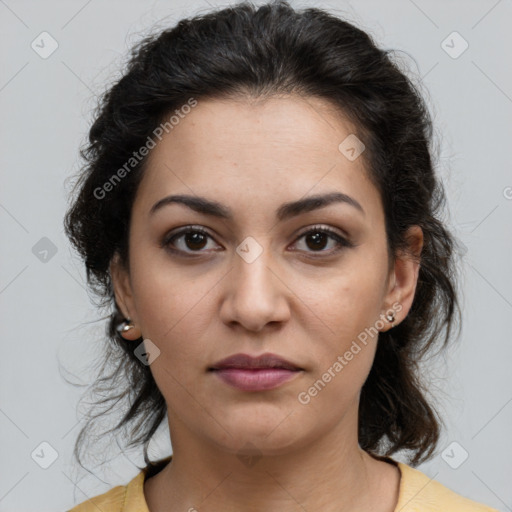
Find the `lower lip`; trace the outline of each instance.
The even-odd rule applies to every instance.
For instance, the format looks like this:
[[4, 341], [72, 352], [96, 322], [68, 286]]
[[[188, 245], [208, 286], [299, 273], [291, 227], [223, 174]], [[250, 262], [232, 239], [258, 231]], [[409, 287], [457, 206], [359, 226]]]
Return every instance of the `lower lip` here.
[[301, 372], [279, 368], [251, 369], [253, 370], [245, 369], [232, 368], [228, 369], [214, 370], [214, 373], [225, 382], [232, 386], [245, 391], [261, 391], [273, 389], [288, 381]]

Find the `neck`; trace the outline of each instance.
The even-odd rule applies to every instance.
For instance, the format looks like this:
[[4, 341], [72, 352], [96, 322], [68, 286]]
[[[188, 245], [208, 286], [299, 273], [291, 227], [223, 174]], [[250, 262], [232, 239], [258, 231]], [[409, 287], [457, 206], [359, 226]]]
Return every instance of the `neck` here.
[[398, 470], [389, 464], [378, 461], [359, 448], [357, 438], [357, 413], [351, 417], [345, 416], [344, 421], [310, 443], [278, 455], [271, 455], [260, 452], [253, 457], [249, 455], [245, 457], [223, 450], [217, 445], [200, 440], [173, 418], [172, 442], [174, 450], [171, 463], [155, 476], [147, 480], [144, 490], [150, 511], [169, 512], [188, 510], [205, 512], [258, 511], [296, 512], [300, 508], [304, 510], [321, 510], [325, 512], [353, 512], [363, 510], [393, 510], [399, 492], [396, 477]]

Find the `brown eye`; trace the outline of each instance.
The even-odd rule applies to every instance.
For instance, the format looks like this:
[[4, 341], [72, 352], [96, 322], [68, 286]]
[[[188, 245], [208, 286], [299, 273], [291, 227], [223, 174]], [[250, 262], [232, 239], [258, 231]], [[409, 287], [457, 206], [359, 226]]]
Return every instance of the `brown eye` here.
[[197, 253], [206, 252], [202, 250], [207, 246], [208, 240], [212, 238], [205, 230], [198, 228], [187, 228], [169, 236], [166, 236], [162, 242], [161, 246], [165, 247], [174, 252], [191, 253]]
[[204, 248], [206, 240], [206, 235], [202, 233], [198, 232], [189, 232], [182, 235], [184, 238], [184, 242], [189, 249], [198, 250]]
[[[336, 253], [344, 247], [353, 247], [354, 245], [336, 232], [330, 228], [319, 226], [311, 229], [301, 235], [298, 240], [305, 239], [306, 252], [317, 252], [331, 254]], [[324, 250], [329, 241], [333, 241], [334, 248], [331, 250]]]
[[323, 249], [328, 241], [330, 237], [326, 234], [322, 232], [311, 232], [305, 235], [306, 243], [310, 249], [316, 250]]

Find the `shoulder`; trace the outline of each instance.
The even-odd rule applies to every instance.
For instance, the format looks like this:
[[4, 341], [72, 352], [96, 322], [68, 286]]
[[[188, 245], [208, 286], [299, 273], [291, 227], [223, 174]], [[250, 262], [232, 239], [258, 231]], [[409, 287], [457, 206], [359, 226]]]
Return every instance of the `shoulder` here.
[[145, 471], [141, 471], [126, 485], [120, 485], [115, 487], [104, 493], [91, 498], [77, 505], [66, 512], [136, 512], [147, 512], [147, 506], [144, 500], [143, 487]]
[[77, 505], [68, 512], [149, 512], [144, 493], [144, 483], [146, 479], [156, 474], [171, 461], [172, 456], [168, 456], [154, 462], [150, 465], [145, 467], [126, 485], [119, 485], [102, 494], [89, 499]]
[[448, 510], [451, 512], [499, 512], [498, 510], [467, 498], [455, 492], [418, 470], [404, 463], [398, 462], [399, 468], [402, 474], [402, 478], [396, 511], [405, 512], [439, 512]]
[[121, 512], [125, 498], [127, 486], [116, 486], [107, 492], [89, 499], [77, 505], [67, 512], [96, 512], [100, 510], [103, 512]]

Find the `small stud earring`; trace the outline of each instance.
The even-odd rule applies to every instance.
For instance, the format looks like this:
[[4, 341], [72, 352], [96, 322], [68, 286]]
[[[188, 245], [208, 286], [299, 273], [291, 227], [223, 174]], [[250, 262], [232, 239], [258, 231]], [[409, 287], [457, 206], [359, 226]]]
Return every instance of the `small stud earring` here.
[[119, 333], [123, 333], [134, 328], [135, 327], [131, 321], [130, 319], [127, 319], [117, 325], [116, 329]]
[[395, 326], [393, 322], [394, 322], [395, 318], [395, 313], [393, 312], [386, 314], [386, 318], [391, 324], [392, 329]]

